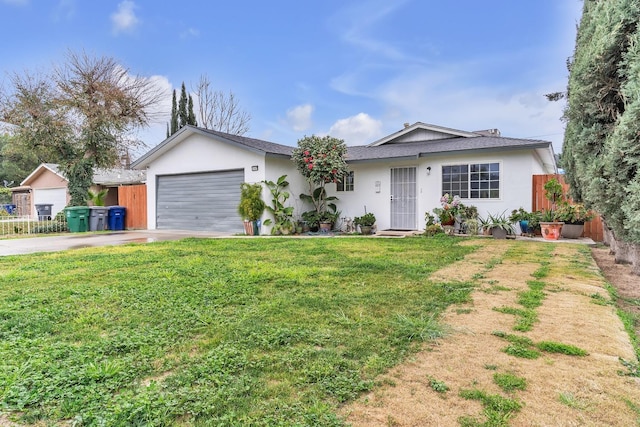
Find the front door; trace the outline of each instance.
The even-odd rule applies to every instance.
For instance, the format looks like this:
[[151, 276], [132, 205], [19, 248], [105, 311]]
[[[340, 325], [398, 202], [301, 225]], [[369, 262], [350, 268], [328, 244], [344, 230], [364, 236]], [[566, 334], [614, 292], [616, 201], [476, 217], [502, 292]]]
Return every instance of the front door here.
[[404, 167], [402, 168], [391, 168], [391, 228], [399, 230], [412, 230], [416, 229], [416, 208], [416, 204], [417, 200], [416, 195], [416, 167]]

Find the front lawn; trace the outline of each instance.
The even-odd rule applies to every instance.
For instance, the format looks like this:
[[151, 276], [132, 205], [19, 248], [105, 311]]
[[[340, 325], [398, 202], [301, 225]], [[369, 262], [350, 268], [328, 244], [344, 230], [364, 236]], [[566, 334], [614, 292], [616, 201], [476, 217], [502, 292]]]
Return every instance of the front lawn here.
[[449, 238], [372, 239], [358, 238], [319, 238], [315, 239], [187, 239], [182, 241], [78, 250], [59, 253], [0, 258], [0, 409], [21, 422], [70, 420], [78, 425], [342, 425], [335, 408], [373, 386], [373, 379], [416, 349], [420, 343], [444, 334], [437, 315], [448, 305], [468, 300], [472, 284], [430, 282], [430, 273], [476, 249]]

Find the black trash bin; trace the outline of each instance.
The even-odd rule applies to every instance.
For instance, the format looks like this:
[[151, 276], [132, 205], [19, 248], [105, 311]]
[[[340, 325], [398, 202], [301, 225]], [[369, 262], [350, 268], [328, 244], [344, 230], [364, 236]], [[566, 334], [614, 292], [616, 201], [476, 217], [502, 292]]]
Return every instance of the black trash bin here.
[[110, 206], [108, 214], [108, 226], [110, 230], [124, 230], [124, 226], [125, 212], [126, 208], [123, 206]]
[[108, 218], [108, 214], [109, 208], [101, 206], [90, 206], [89, 231], [101, 231], [106, 230], [107, 226]]
[[37, 204], [35, 205], [38, 216], [38, 220], [40, 221], [51, 220], [51, 218], [52, 208], [53, 204]]

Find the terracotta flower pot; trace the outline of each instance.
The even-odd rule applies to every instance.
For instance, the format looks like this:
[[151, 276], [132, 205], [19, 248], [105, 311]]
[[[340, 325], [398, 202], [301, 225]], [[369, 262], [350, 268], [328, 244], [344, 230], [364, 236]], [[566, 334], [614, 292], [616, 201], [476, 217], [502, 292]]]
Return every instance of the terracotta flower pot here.
[[319, 226], [320, 228], [320, 232], [330, 232], [332, 228], [332, 224], [327, 222], [320, 222]]
[[547, 240], [558, 240], [561, 235], [561, 230], [564, 224], [565, 223], [559, 222], [540, 222], [540, 225], [543, 238]]

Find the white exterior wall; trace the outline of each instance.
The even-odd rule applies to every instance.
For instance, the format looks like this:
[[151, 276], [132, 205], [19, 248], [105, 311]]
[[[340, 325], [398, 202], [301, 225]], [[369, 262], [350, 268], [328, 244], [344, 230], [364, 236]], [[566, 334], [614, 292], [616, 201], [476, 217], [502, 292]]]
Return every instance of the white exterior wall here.
[[[302, 176], [297, 170], [295, 165], [290, 158], [268, 157], [266, 161], [266, 175], [265, 180], [276, 182], [283, 175], [287, 175], [286, 179], [289, 183], [289, 187], [285, 190], [290, 193], [289, 199], [285, 202], [285, 206], [290, 206], [294, 207], [294, 219], [299, 219], [301, 214], [308, 209], [299, 198], [299, 194], [308, 192], [308, 188], [306, 182]], [[263, 194], [263, 199], [267, 206], [272, 206], [272, 196], [268, 188], [264, 185]], [[269, 235], [271, 231], [271, 226], [263, 226], [261, 230], [262, 235]], [[272, 215], [265, 210], [262, 221], [269, 218], [273, 221]]]
[[[342, 217], [353, 217], [362, 215], [366, 206], [367, 212], [373, 212], [376, 216], [378, 230], [390, 229], [391, 217], [390, 188], [391, 168], [402, 167], [416, 167], [417, 195], [416, 229], [424, 229], [424, 214], [440, 206], [439, 200], [442, 194], [442, 166], [469, 163], [501, 163], [500, 199], [462, 199], [463, 204], [476, 206], [480, 216], [485, 217], [487, 213], [500, 214], [506, 210], [507, 215], [514, 209], [521, 207], [531, 211], [532, 187], [532, 175], [545, 172], [536, 159], [532, 158], [531, 151], [516, 151], [511, 152], [488, 154], [471, 154], [455, 156], [442, 156], [422, 157], [418, 159], [397, 161], [366, 162], [350, 164], [350, 170], [354, 171], [355, 190], [351, 192], [336, 192], [334, 183], [327, 186], [329, 194], [339, 197], [337, 204], [342, 213]], [[376, 193], [376, 181], [380, 181], [380, 192]], [[427, 166], [431, 166], [431, 172], [427, 171]]]
[[[149, 229], [156, 229], [156, 196], [157, 192], [156, 185], [158, 175], [165, 175], [240, 169], [244, 169], [245, 181], [251, 183], [259, 182], [265, 179], [265, 157], [263, 153], [258, 153], [194, 133], [150, 164], [147, 168], [147, 223]], [[252, 166], [258, 166], [258, 171], [252, 171]]]

